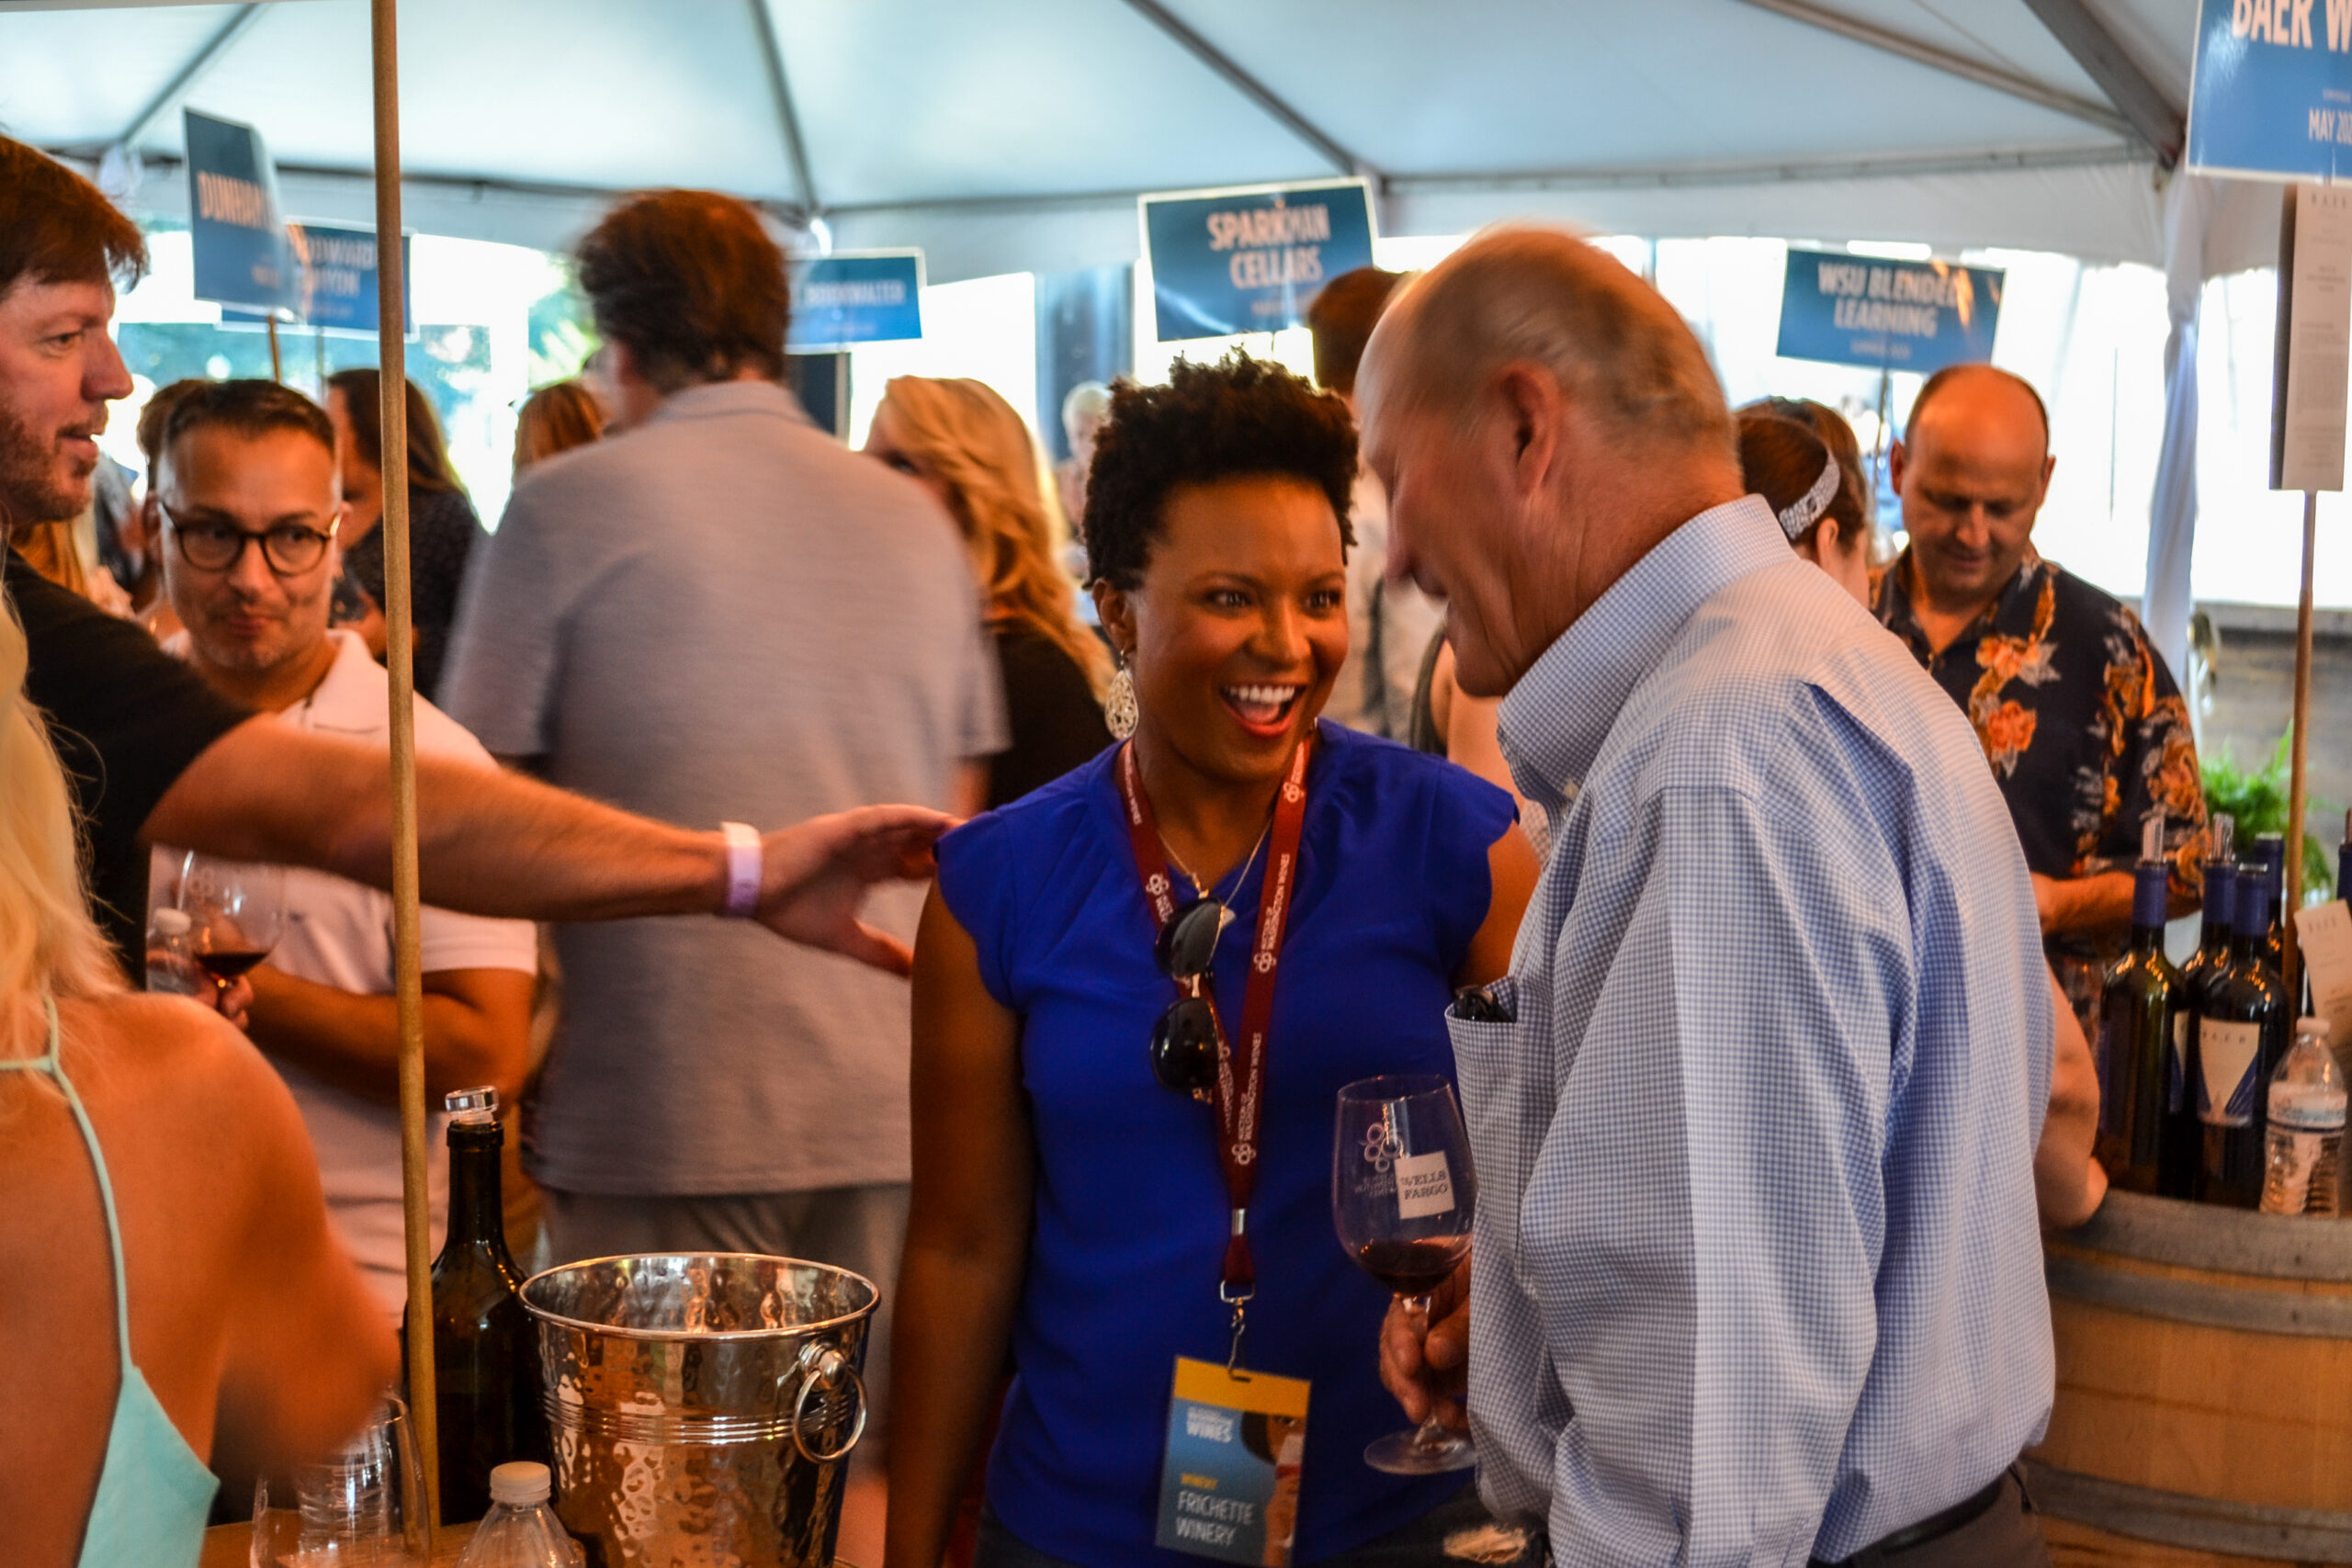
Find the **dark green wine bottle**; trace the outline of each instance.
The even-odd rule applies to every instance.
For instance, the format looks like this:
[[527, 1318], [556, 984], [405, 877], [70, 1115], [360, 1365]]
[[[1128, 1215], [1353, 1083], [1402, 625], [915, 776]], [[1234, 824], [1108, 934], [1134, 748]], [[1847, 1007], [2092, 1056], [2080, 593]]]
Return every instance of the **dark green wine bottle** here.
[[504, 1237], [501, 1169], [503, 1134], [496, 1117], [496, 1091], [481, 1088], [447, 1095], [448, 1211], [446, 1238], [431, 1269], [441, 1508], [446, 1524], [478, 1520], [490, 1507], [489, 1478], [492, 1467], [512, 1461], [549, 1461], [548, 1432], [542, 1402], [536, 1328], [519, 1297], [525, 1276], [512, 1256]]
[[2112, 1185], [2129, 1191], [2154, 1193], [2165, 1190], [2167, 1174], [2178, 1181], [2188, 1173], [2165, 1170], [2167, 1109], [2177, 1083], [2174, 1031], [2186, 1001], [2181, 977], [2164, 952], [2170, 873], [2159, 849], [2156, 858], [2143, 858], [2136, 867], [2131, 947], [2105, 974], [2099, 1003], [2098, 1052], [2101, 1105], [2095, 1151]]
[[2270, 972], [2263, 952], [2268, 931], [2267, 882], [2257, 864], [2241, 865], [2237, 880], [2237, 917], [2227, 966], [2206, 980], [2195, 1040], [2198, 1070], [2193, 1084], [2205, 1129], [2198, 1199], [2202, 1201], [2250, 1209], [2258, 1207], [2265, 1174], [2266, 1088], [2287, 1045], [2291, 1015], [2278, 978]]

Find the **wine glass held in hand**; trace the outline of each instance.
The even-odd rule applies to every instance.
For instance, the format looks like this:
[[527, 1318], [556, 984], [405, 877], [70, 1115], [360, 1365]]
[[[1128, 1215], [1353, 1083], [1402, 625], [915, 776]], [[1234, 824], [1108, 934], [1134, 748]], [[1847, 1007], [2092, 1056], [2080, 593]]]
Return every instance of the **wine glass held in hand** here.
[[190, 918], [189, 955], [223, 992], [266, 958], [283, 934], [284, 872], [278, 865], [223, 860], [190, 851], [182, 863], [175, 905]]
[[[1339, 1092], [1333, 1167], [1333, 1213], [1339, 1238], [1357, 1264], [1386, 1286], [1426, 1325], [1431, 1293], [1470, 1253], [1476, 1191], [1467, 1135], [1452, 1087], [1441, 1077], [1381, 1077], [1350, 1084]], [[1366, 1463], [1391, 1474], [1429, 1474], [1470, 1468], [1476, 1461], [1476, 1448], [1465, 1436], [1447, 1430], [1433, 1416], [1417, 1430], [1383, 1437], [1365, 1450]]]

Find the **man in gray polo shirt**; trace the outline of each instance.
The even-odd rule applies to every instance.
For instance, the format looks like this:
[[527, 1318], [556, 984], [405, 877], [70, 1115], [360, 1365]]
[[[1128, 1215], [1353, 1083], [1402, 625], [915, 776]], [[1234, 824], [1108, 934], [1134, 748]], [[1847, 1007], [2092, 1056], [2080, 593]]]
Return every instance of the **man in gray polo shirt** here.
[[[968, 811], [978, 799], [979, 762], [1006, 742], [999, 674], [979, 622], [978, 592], [952, 523], [914, 482], [847, 451], [812, 425], [782, 385], [787, 299], [784, 258], [748, 206], [714, 194], [669, 190], [628, 198], [585, 238], [578, 254], [622, 434], [533, 468], [470, 566], [444, 681], [443, 705], [497, 754], [588, 795], [681, 822], [784, 824], [851, 804], [904, 800]], [[904, 983], [836, 957], [782, 949], [758, 931], [647, 919], [557, 928], [564, 989], [561, 1018], [526, 1126], [526, 1166], [547, 1190], [548, 1235], [559, 1259], [656, 1250], [750, 1250], [838, 1263], [892, 1289], [906, 1213], [908, 1002]], [[873, 899], [872, 924], [910, 937], [920, 895], [890, 889]], [[885, 1323], [868, 1348], [867, 1384], [887, 1387]]]

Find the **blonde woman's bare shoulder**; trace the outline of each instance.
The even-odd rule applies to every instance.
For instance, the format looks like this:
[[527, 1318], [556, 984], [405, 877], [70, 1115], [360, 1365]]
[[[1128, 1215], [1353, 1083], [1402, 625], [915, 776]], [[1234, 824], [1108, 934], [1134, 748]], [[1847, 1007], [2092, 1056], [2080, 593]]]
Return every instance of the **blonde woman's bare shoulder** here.
[[202, 1134], [217, 1132], [223, 1117], [276, 1139], [303, 1139], [299, 1113], [279, 1075], [243, 1032], [211, 1010], [186, 998], [127, 992], [98, 998], [60, 1001], [60, 1021], [67, 1042], [67, 1065], [77, 1079], [92, 1078], [85, 1091], [121, 1102], [137, 1101], [156, 1117]]

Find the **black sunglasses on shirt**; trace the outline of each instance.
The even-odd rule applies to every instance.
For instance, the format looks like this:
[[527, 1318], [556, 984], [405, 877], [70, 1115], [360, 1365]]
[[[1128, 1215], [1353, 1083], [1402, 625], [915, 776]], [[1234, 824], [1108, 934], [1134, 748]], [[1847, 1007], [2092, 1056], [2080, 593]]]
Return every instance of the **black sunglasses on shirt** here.
[[1210, 998], [1212, 961], [1227, 917], [1221, 902], [1204, 896], [1184, 904], [1170, 916], [1155, 941], [1155, 961], [1161, 971], [1188, 990], [1159, 1017], [1153, 1032], [1149, 1054], [1155, 1077], [1170, 1089], [1204, 1099], [1216, 1083], [1220, 1032]]

